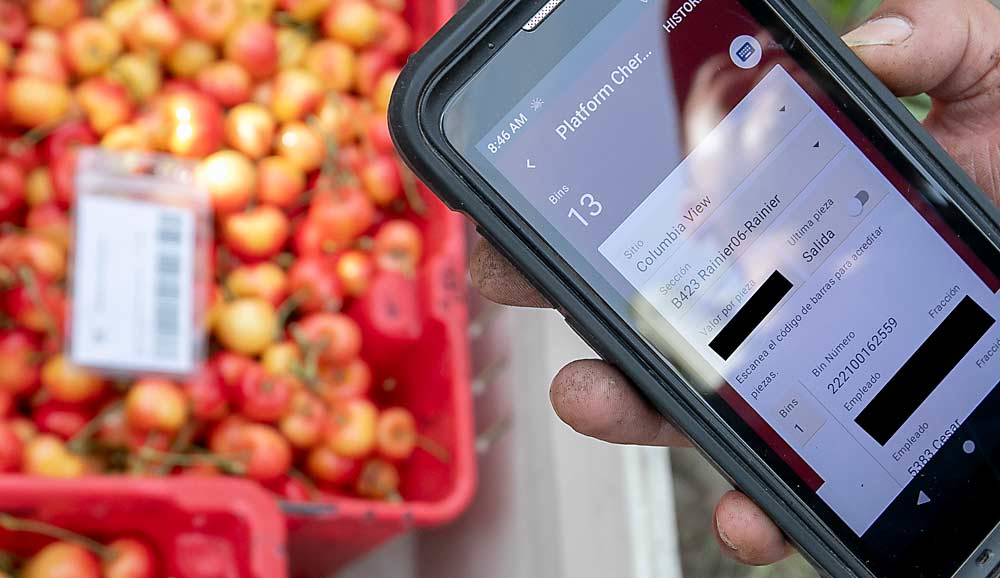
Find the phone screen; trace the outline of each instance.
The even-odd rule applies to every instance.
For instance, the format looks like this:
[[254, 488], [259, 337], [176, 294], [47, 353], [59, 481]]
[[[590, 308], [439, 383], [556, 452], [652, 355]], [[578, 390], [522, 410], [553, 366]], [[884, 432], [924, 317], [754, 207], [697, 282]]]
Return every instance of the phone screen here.
[[536, 31], [518, 33], [468, 84], [450, 105], [443, 125], [452, 144], [606, 301], [704, 395], [709, 404], [816, 509], [858, 554], [885, 576], [951, 575], [997, 523], [996, 418], [1000, 409], [1000, 283], [981, 251], [973, 250], [942, 210], [935, 188], [893, 145], [874, 120], [853, 106], [800, 44], [735, 0], [626, 0], [583, 9], [586, 2], [567, 2]]

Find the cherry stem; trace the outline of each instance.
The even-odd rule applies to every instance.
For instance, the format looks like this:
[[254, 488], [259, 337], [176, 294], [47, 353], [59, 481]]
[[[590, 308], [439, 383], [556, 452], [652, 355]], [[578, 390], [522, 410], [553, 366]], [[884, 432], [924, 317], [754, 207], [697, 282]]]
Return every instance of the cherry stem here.
[[317, 35], [317, 30], [314, 24], [297, 20], [288, 13], [283, 11], [279, 11], [275, 13], [275, 22], [284, 28], [293, 28], [314, 39]]
[[110, 404], [103, 409], [94, 417], [85, 424], [67, 443], [67, 448], [72, 452], [78, 454], [84, 454], [88, 448], [92, 439], [100, 430], [109, 415], [121, 409], [124, 403], [120, 400]]
[[29, 234], [31, 231], [25, 227], [21, 226], [11, 223], [7, 222], [7, 223], [0, 224], [0, 233], [5, 235], [16, 234]]
[[293, 376], [302, 383], [312, 392], [316, 394], [321, 394], [320, 388], [315, 376], [311, 376], [305, 362], [293, 361], [290, 370]]
[[18, 141], [21, 144], [29, 148], [36, 145], [61, 126], [71, 121], [81, 119], [81, 114], [71, 113], [52, 121], [37, 126], [24, 133]]
[[310, 499], [313, 499], [320, 493], [318, 488], [312, 480], [304, 473], [296, 468], [292, 467], [288, 472], [288, 475], [292, 478], [302, 483], [307, 489]]
[[[0, 290], [7, 290], [13, 288], [17, 282], [17, 277], [7, 266], [0, 266]], [[5, 318], [9, 319], [9, 316], [4, 315]]]
[[320, 171], [320, 179], [324, 178], [329, 179], [335, 183], [340, 180], [340, 173], [337, 161], [337, 155], [339, 148], [339, 144], [335, 136], [323, 131], [323, 139], [325, 152]]
[[37, 534], [49, 537], [57, 540], [76, 543], [105, 561], [115, 555], [112, 549], [96, 541], [65, 529], [44, 522], [19, 518], [6, 514], [0, 514], [0, 528], [14, 532], [24, 532]]
[[292, 253], [286, 252], [282, 252], [273, 259], [276, 264], [284, 269], [290, 268], [295, 262], [295, 257]]
[[[364, 154], [368, 159], [372, 159], [376, 157], [376, 153], [373, 144], [360, 120], [362, 115], [352, 116], [352, 123], [355, 131], [360, 137]], [[366, 111], [370, 113], [370, 110], [366, 109]]]
[[428, 207], [420, 193], [416, 178], [407, 166], [397, 157], [396, 162], [399, 170], [405, 197], [412, 211], [417, 215], [421, 217], [426, 215]]
[[287, 325], [288, 321], [301, 305], [304, 299], [300, 293], [298, 292], [292, 294], [284, 300], [275, 313], [278, 321], [277, 326], [277, 335], [276, 339], [280, 341], [282, 336], [282, 331]]
[[18, 274], [28, 293], [28, 296], [32, 303], [42, 314], [44, 318], [45, 330], [48, 338], [55, 344], [58, 340], [58, 333], [55, 322], [52, 317], [44, 301], [37, 278], [33, 270], [26, 266], [23, 266], [18, 269]]
[[417, 439], [417, 446], [441, 462], [446, 464], [451, 462], [451, 455], [449, 451], [435, 441], [423, 435], [419, 435]]
[[223, 298], [225, 302], [229, 302], [233, 301], [237, 299], [237, 295], [233, 291], [226, 283], [220, 284], [220, 290], [222, 294]]
[[139, 451], [139, 457], [144, 460], [153, 461], [161, 461], [170, 466], [191, 466], [207, 464], [219, 467], [226, 473], [241, 475], [246, 473], [245, 466], [234, 460], [211, 454], [186, 454], [162, 451], [145, 445]]
[[386, 378], [382, 383], [382, 387], [384, 391], [389, 392], [394, 391], [398, 387], [399, 383], [397, 379], [393, 378]]
[[[194, 437], [196, 424], [192, 421], [187, 421], [182, 427], [173, 441], [170, 448], [169, 453], [179, 455], [184, 451], [189, 449]], [[156, 468], [155, 474], [159, 476], [164, 476], [168, 474], [173, 466], [166, 461]]]
[[17, 563], [21, 558], [12, 552], [5, 550], [0, 550], [0, 572], [10, 573], [13, 574]]

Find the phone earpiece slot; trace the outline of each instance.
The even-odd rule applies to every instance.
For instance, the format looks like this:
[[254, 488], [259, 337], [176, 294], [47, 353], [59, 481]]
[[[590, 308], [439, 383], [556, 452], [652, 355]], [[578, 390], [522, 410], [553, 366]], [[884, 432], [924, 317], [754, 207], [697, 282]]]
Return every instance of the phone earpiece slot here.
[[523, 30], [530, 32], [538, 28], [545, 19], [555, 11], [564, 0], [550, 0], [523, 26]]

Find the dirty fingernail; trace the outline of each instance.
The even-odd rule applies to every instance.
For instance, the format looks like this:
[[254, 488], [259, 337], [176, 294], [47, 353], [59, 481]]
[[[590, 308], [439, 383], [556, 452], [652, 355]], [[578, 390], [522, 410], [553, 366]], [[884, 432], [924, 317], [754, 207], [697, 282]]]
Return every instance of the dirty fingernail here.
[[890, 17], [883, 17], [868, 21], [859, 27], [843, 36], [844, 42], [851, 48], [869, 46], [893, 46], [901, 44], [910, 38], [914, 31], [912, 24], [907, 20], [900, 17], [892, 16]]
[[728, 536], [724, 530], [720, 519], [716, 515], [716, 520], [715, 520], [717, 532], [721, 541], [732, 551], [738, 551], [738, 549], [733, 541]]

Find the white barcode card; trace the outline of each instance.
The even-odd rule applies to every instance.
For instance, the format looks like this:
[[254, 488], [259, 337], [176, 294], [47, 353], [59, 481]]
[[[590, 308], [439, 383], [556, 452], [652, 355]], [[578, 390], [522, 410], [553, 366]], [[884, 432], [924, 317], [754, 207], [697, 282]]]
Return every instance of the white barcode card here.
[[194, 296], [195, 240], [195, 218], [191, 210], [128, 198], [84, 194], [77, 201], [73, 278], [71, 359], [78, 365], [126, 372], [189, 373], [195, 369]]

